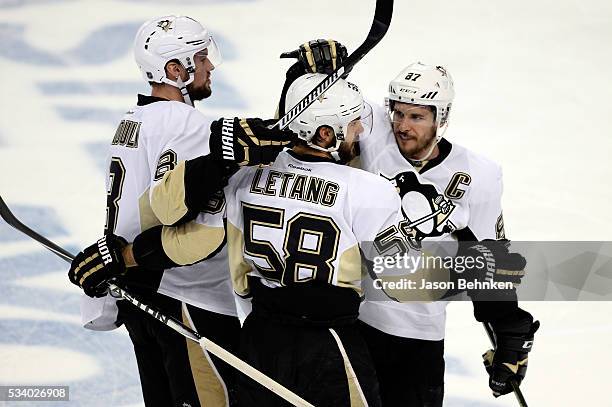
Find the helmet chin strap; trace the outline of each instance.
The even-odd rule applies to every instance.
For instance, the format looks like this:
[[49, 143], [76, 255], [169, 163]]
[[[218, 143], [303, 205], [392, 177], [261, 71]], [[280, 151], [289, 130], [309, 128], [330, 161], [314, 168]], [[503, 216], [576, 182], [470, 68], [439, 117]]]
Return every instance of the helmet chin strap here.
[[315, 149], [316, 150], [325, 152], [330, 153], [330, 154], [335, 161], [341, 161], [341, 158], [338, 152], [338, 149], [340, 144], [336, 138], [336, 145], [332, 147], [325, 148], [312, 143], [312, 141], [307, 141], [307, 145], [311, 148]]
[[179, 88], [180, 91], [182, 95], [184, 102], [188, 105], [193, 107], [193, 103], [191, 99], [188, 91], [185, 84], [180, 77], [177, 77], [176, 83], [176, 87]]

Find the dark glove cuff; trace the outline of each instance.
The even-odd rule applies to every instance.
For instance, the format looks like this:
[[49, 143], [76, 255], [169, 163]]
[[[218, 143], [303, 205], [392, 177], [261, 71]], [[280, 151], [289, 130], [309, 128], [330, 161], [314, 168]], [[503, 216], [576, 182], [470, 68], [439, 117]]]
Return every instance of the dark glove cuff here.
[[184, 179], [185, 187], [185, 203], [190, 212], [199, 213], [205, 206], [214, 193], [223, 189], [227, 184], [230, 176], [234, 174], [239, 168], [236, 163], [216, 158], [211, 155], [207, 155], [198, 157], [194, 159], [186, 161], [185, 166], [185, 175]]
[[148, 269], [153, 269], [155, 270], [173, 268], [179, 266], [168, 257], [164, 251], [161, 237], [163, 228], [163, 226], [159, 225], [149, 229], [136, 236], [132, 245], [132, 248], [134, 259], [138, 265]]

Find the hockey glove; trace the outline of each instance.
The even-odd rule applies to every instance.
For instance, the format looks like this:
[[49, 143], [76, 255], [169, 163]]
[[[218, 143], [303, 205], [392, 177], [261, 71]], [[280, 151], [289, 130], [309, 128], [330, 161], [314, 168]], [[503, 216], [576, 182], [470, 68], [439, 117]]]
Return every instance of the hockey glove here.
[[519, 285], [525, 273], [526, 260], [520, 253], [509, 253], [510, 241], [506, 240], [487, 240], [489, 239], [464, 247], [460, 252], [460, 256], [464, 256], [466, 259], [470, 258], [481, 261], [475, 261], [475, 266], [466, 272], [465, 277], [471, 280], [494, 282], [499, 283], [512, 282], [515, 286]]
[[76, 256], [71, 265], [68, 275], [71, 282], [84, 290], [85, 294], [91, 297], [101, 297], [105, 295], [107, 289], [106, 282], [115, 277], [122, 275], [126, 272], [126, 267], [122, 255], [122, 249], [127, 245], [127, 241], [121, 237], [110, 234], [104, 236], [94, 244], [86, 248]]
[[518, 386], [524, 378], [527, 370], [528, 354], [532, 350], [534, 335], [540, 325], [539, 321], [533, 321], [533, 317], [526, 311], [519, 309], [517, 314], [510, 318], [491, 323], [496, 339], [496, 350], [492, 349], [483, 354], [484, 365], [489, 376], [489, 385], [495, 398], [513, 391], [510, 381], [514, 380]]
[[347, 56], [347, 49], [340, 43], [334, 40], [317, 39], [319, 40], [312, 40], [299, 46], [297, 50], [281, 54], [280, 58], [297, 58], [303, 68], [302, 74], [309, 73], [319, 73], [330, 74], [340, 65]]
[[[296, 58], [299, 60], [289, 68], [286, 73], [286, 79], [282, 90], [278, 108], [278, 117], [284, 116], [286, 107], [285, 102], [286, 94], [291, 84], [299, 77], [307, 73], [322, 73], [329, 74], [342, 64], [347, 55], [346, 47], [334, 40], [312, 40], [299, 46], [296, 50], [282, 53], [279, 58]], [[345, 78], [348, 73], [346, 73], [342, 76]]]
[[211, 123], [210, 147], [211, 155], [228, 167], [235, 166], [243, 166], [266, 165], [272, 163], [281, 151], [297, 139], [296, 135], [288, 129], [282, 130], [267, 127], [277, 122], [274, 120], [264, 120], [257, 118], [242, 119], [236, 118], [222, 118]]

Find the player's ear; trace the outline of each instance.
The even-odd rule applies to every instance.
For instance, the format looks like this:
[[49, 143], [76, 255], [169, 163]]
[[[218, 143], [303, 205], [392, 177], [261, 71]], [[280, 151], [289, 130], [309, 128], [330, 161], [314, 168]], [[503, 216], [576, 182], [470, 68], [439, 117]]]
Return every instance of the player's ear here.
[[335, 136], [335, 132], [331, 127], [327, 126], [322, 126], [317, 129], [317, 133], [314, 139], [314, 143], [322, 147], [327, 147], [333, 140]]
[[167, 63], [165, 68], [166, 74], [166, 75], [170, 80], [175, 81], [179, 76], [183, 78], [186, 72], [185, 70], [179, 62], [178, 60], [172, 60]]

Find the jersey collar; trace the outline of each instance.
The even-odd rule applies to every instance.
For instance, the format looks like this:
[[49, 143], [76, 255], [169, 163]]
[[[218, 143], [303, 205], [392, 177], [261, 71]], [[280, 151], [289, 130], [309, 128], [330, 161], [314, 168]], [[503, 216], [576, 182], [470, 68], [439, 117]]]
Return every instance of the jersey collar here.
[[331, 158], [330, 158], [319, 156], [304, 154], [299, 154], [295, 152], [292, 150], [287, 150], [287, 153], [294, 158], [301, 161], [308, 162], [325, 162], [336, 163], [336, 161]]
[[[421, 174], [438, 165], [449, 155], [452, 149], [452, 144], [443, 137], [438, 143], [439, 155], [433, 159], [426, 161], [423, 166], [419, 168], [419, 167], [413, 164], [416, 170]], [[408, 161], [412, 163], [409, 159]]]
[[138, 94], [138, 99], [137, 104], [138, 106], [142, 106], [157, 102], [168, 101], [168, 99], [152, 96], [148, 95]]

